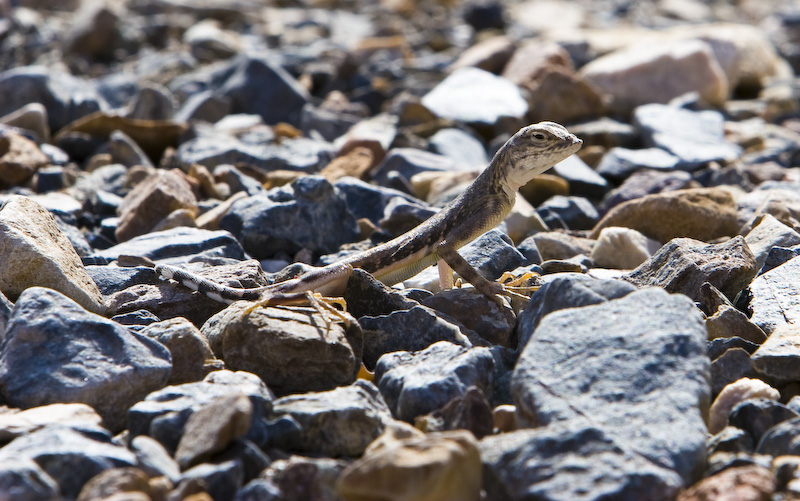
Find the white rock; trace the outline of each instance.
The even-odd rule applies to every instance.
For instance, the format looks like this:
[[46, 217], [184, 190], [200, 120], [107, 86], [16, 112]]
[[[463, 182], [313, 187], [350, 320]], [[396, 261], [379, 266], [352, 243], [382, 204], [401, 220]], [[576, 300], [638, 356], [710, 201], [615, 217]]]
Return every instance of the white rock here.
[[645, 261], [660, 248], [659, 242], [648, 238], [637, 230], [621, 227], [607, 227], [602, 230], [592, 251], [591, 258], [595, 265], [605, 268], [620, 269], [631, 269], [635, 268]]
[[748, 378], [742, 378], [724, 387], [710, 408], [708, 429], [710, 433], [715, 434], [722, 430], [726, 426], [729, 413], [737, 404], [745, 400], [755, 398], [764, 398], [777, 401], [780, 397], [780, 392], [761, 380]]

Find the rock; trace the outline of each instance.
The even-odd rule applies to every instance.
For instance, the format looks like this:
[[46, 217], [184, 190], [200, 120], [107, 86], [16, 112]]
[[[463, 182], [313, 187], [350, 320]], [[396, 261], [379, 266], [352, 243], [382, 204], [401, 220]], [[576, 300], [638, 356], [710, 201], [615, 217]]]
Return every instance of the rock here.
[[639, 169], [649, 169], [657, 171], [671, 171], [677, 169], [680, 164], [680, 159], [663, 149], [654, 147], [635, 150], [621, 147], [614, 147], [604, 154], [596, 170], [601, 175], [613, 181], [622, 181]]
[[397, 173], [408, 181], [415, 175], [426, 172], [438, 172], [466, 170], [473, 170], [476, 166], [458, 164], [449, 157], [413, 148], [393, 148], [387, 152], [386, 158], [371, 172], [372, 179], [382, 185], [387, 185], [391, 173]]
[[795, 323], [800, 320], [800, 293], [795, 286], [800, 272], [800, 258], [794, 258], [781, 265], [757, 277], [750, 285], [750, 299], [749, 306], [752, 311], [751, 321], [760, 327], [769, 336], [778, 326]]
[[27, 435], [19, 437], [0, 450], [0, 465], [9, 461], [17, 462], [31, 459], [56, 482], [61, 496], [75, 499], [87, 481], [103, 471], [112, 468], [136, 466], [136, 459], [133, 453], [121, 446], [114, 444], [111, 434], [101, 428], [73, 428], [62, 425], [54, 424]]
[[579, 120], [599, 117], [605, 112], [607, 100], [592, 83], [570, 69], [555, 67], [545, 72], [531, 89], [529, 98], [530, 110], [528, 115], [533, 122], [548, 120], [555, 120], [561, 123], [570, 123]]
[[522, 351], [545, 315], [562, 309], [580, 307], [602, 303], [614, 299], [620, 298], [636, 290], [635, 286], [620, 280], [611, 280], [597, 279], [578, 274], [565, 274], [554, 276], [548, 281], [534, 294], [517, 319], [516, 334], [518, 341], [518, 350]]
[[732, 196], [728, 191], [718, 188], [698, 188], [651, 195], [621, 203], [610, 210], [593, 229], [591, 237], [596, 239], [603, 228], [617, 226], [632, 228], [660, 242], [665, 242], [676, 237], [688, 237], [706, 241], [737, 234], [739, 225], [736, 213], [736, 206]]
[[0, 135], [0, 186], [11, 187], [20, 185], [27, 181], [42, 167], [50, 163], [48, 158], [37, 146], [34, 142], [18, 134], [6, 131]]
[[659, 243], [646, 237], [641, 233], [633, 229], [618, 227], [605, 227], [600, 232], [590, 255], [591, 259], [595, 265], [603, 268], [620, 269], [634, 269], [651, 257], [660, 247]]
[[[688, 92], [698, 92], [702, 98], [713, 105], [720, 106], [727, 100], [730, 90], [727, 78], [709, 45], [696, 39], [681, 42], [658, 45], [648, 44], [634, 44], [630, 47], [599, 57], [582, 68], [581, 73], [590, 84], [612, 97], [611, 109], [625, 115], [638, 106], [650, 103], [667, 103], [672, 99]], [[687, 78], [678, 78], [677, 75], [691, 75]]]
[[60, 424], [75, 427], [101, 427], [101, 418], [90, 405], [78, 403], [70, 403], [64, 404], [56, 403], [23, 410], [13, 409], [5, 409], [0, 415], [0, 443], [5, 444], [18, 437], [30, 434], [46, 426], [53, 424]]
[[760, 380], [748, 378], [742, 378], [724, 387], [712, 404], [709, 411], [708, 426], [708, 431], [713, 434], [720, 432], [726, 425], [730, 411], [740, 403], [748, 399], [759, 398], [766, 398], [777, 401], [781, 396], [778, 391]]
[[0, 339], [3, 339], [7, 324], [13, 308], [13, 305], [0, 290]]
[[782, 223], [769, 213], [759, 217], [760, 221], [754, 222], [753, 229], [749, 231], [745, 237], [745, 240], [755, 256], [759, 269], [761, 269], [769, 256], [771, 250], [775, 247], [789, 247], [800, 244], [800, 234], [792, 228]]
[[49, 129], [54, 132], [58, 131], [67, 124], [106, 107], [106, 102], [97, 92], [92, 84], [62, 71], [51, 70], [44, 66], [26, 66], [7, 70], [0, 75], [0, 116], [8, 114], [27, 104], [40, 103], [46, 107]]
[[[476, 126], [497, 130], [504, 116], [520, 120], [528, 112], [528, 105], [517, 86], [503, 78], [477, 68], [465, 67], [456, 70], [441, 82], [422, 98], [422, 104], [439, 117], [471, 124]], [[467, 102], [470, 106], [463, 106]]]
[[258, 375], [272, 390], [281, 395], [311, 391], [322, 391], [354, 382], [359, 366], [362, 338], [361, 330], [354, 320], [349, 327], [323, 317], [312, 308], [288, 308], [260, 307], [246, 314], [250, 304], [242, 302], [230, 306], [204, 324], [201, 331], [208, 340], [214, 352], [230, 369], [248, 371]]
[[511, 239], [507, 235], [496, 229], [491, 229], [470, 243], [459, 249], [459, 253], [477, 270], [485, 277], [490, 280], [495, 280], [500, 278], [503, 272], [512, 270], [524, 264], [525, 258], [520, 252], [516, 250]]
[[598, 221], [599, 215], [596, 209], [590, 201], [583, 197], [555, 195], [540, 205], [537, 210], [547, 225], [551, 228], [561, 228], [573, 230], [587, 230], [592, 228]]
[[568, 259], [578, 255], [587, 255], [591, 254], [595, 242], [588, 239], [571, 235], [567, 233], [556, 231], [550, 232], [541, 232], [534, 235], [533, 239], [540, 254], [543, 260], [560, 259]]
[[765, 273], [787, 262], [800, 254], [800, 246], [795, 246], [791, 248], [781, 247], [772, 247], [769, 252], [760, 273]]
[[119, 24], [122, 11], [118, 8], [110, 8], [113, 6], [97, 1], [92, 2], [81, 2], [80, 7], [75, 13], [69, 30], [66, 34], [64, 49], [66, 53], [78, 55], [90, 61], [114, 61], [114, 51], [123, 42]]
[[597, 145], [602, 146], [610, 150], [615, 147], [633, 147], [637, 141], [637, 135], [633, 126], [625, 122], [621, 122], [617, 120], [607, 117], [600, 117], [602, 118], [593, 119], [570, 125], [570, 131], [583, 139], [586, 145]]
[[[141, 85], [130, 107], [127, 117], [148, 120], [167, 120], [173, 117], [176, 106], [175, 100], [168, 89], [156, 84], [150, 83]], [[179, 122], [182, 120], [175, 120]]]
[[744, 501], [757, 501], [770, 498], [776, 490], [775, 477], [770, 470], [761, 466], [753, 465], [730, 468], [704, 479], [680, 494], [676, 500], [681, 501], [702, 501], [716, 499], [734, 499]]
[[152, 478], [159, 477], [165, 477], [174, 484], [179, 483], [181, 471], [178, 464], [160, 442], [146, 435], [140, 435], [133, 438], [130, 443], [130, 450], [135, 453], [138, 466]]
[[223, 451], [230, 446], [232, 442], [246, 435], [250, 427], [253, 415], [253, 406], [248, 396], [240, 393], [215, 398], [191, 414], [185, 425], [184, 432], [180, 439], [175, 455], [175, 459], [183, 470], [201, 463], [205, 462], [216, 454]]
[[722, 114], [716, 111], [692, 111], [659, 104], [649, 104], [638, 107], [634, 112], [634, 122], [646, 144], [663, 149], [679, 158], [681, 169], [692, 171], [709, 162], [729, 162], [739, 157], [743, 151], [741, 147], [726, 140], [724, 134], [724, 120]]
[[398, 310], [407, 310], [419, 304], [418, 302], [403, 295], [398, 291], [383, 284], [368, 273], [356, 267], [348, 279], [347, 287], [344, 296], [349, 314], [356, 318], [360, 318], [368, 315], [372, 316], [387, 315]]
[[574, 195], [587, 197], [593, 199], [601, 199], [609, 189], [608, 181], [590, 167], [576, 155], [573, 155], [553, 166], [551, 172], [563, 178], [569, 183], [570, 193]]
[[172, 369], [168, 383], [172, 385], [203, 380], [207, 371], [205, 367], [206, 362], [213, 360], [214, 356], [208, 343], [197, 328], [186, 319], [181, 317], [177, 317], [162, 321], [151, 323], [139, 333], [159, 342], [169, 349], [172, 361]]
[[460, 324], [469, 326], [479, 336], [494, 345], [509, 347], [516, 320], [513, 310], [504, 307], [471, 288], [444, 290], [423, 300], [422, 304], [429, 307], [457, 320]]
[[466, 393], [469, 387], [476, 386], [491, 398], [491, 388], [495, 363], [490, 351], [483, 347], [468, 348], [443, 341], [433, 344], [424, 350], [412, 353], [399, 351], [387, 354], [380, 358], [375, 369], [375, 381], [394, 417], [407, 422], [412, 422], [418, 416], [426, 414], [443, 407], [455, 397]]
[[200, 500], [224, 501], [229, 498], [231, 493], [235, 492], [244, 484], [244, 468], [241, 462], [236, 460], [229, 460], [216, 463], [203, 463], [192, 468], [183, 473], [181, 482], [175, 490], [179, 492], [184, 488], [190, 492], [199, 488], [199, 492], [206, 493]]
[[459, 430], [397, 440], [377, 441], [370, 447], [362, 458], [349, 465], [342, 473], [338, 482], [338, 493], [346, 501], [354, 501], [371, 497], [394, 501], [476, 501], [480, 499], [481, 484], [480, 455], [474, 437], [468, 432]]
[[792, 324], [786, 324], [777, 326], [759, 348], [752, 356], [753, 365], [757, 372], [762, 376], [778, 385], [783, 385], [800, 380], [800, 375], [797, 362], [800, 355], [800, 329]]
[[173, 118], [176, 122], [183, 123], [195, 120], [201, 120], [213, 123], [218, 121], [230, 113], [231, 107], [230, 99], [225, 97], [216, 96], [210, 91], [204, 91], [195, 93], [188, 97], [174, 114]]
[[662, 172], [650, 170], [640, 170], [635, 172], [630, 176], [617, 188], [608, 193], [603, 204], [606, 211], [624, 202], [637, 199], [650, 194], [662, 193], [689, 188], [695, 188], [700, 185], [692, 180], [692, 176], [688, 172], [680, 171]]
[[706, 319], [706, 324], [709, 340], [720, 338], [728, 338], [735, 337], [760, 345], [768, 338], [763, 330], [749, 320], [746, 315], [732, 306], [725, 305], [719, 307], [717, 311], [711, 316]]
[[470, 387], [464, 395], [460, 395], [455, 397], [443, 407], [415, 420], [415, 427], [427, 433], [461, 429], [470, 431], [478, 439], [492, 434], [495, 422], [492, 409], [483, 392], [476, 387]]
[[726, 452], [752, 454], [755, 448], [755, 444], [752, 437], [748, 432], [733, 426], [726, 426], [723, 430], [709, 439], [708, 443], [709, 455], [715, 454], [721, 452]]
[[765, 432], [774, 426], [784, 421], [795, 418], [800, 417], [800, 414], [790, 409], [784, 405], [774, 400], [763, 398], [756, 399], [748, 399], [737, 404], [731, 411], [728, 416], [728, 421], [729, 425], [746, 431], [751, 435], [753, 442], [757, 444]]
[[218, 95], [230, 99], [232, 113], [254, 113], [260, 115], [266, 124], [273, 125], [282, 122], [298, 124], [301, 110], [308, 99], [308, 94], [298, 82], [282, 68], [271, 63], [265, 58], [242, 55], [233, 60], [227, 72], [229, 74], [218, 90]]
[[[516, 49], [514, 41], [505, 36], [494, 36], [478, 42], [464, 50], [453, 63], [450, 68], [454, 70], [464, 67], [475, 67], [488, 72], [496, 74], [500, 73], [514, 53]], [[485, 18], [480, 16], [482, 22]]]
[[117, 496], [135, 499], [137, 494], [142, 495], [142, 499], [152, 499], [154, 492], [149, 482], [149, 478], [142, 470], [132, 467], [116, 468], [105, 470], [88, 481], [81, 490], [76, 501], [87, 501], [112, 498]]
[[308, 454], [320, 454], [331, 457], [357, 457], [362, 455], [369, 444], [380, 435], [392, 420], [390, 411], [384, 402], [375, 386], [367, 381], [359, 380], [353, 384], [339, 387], [330, 391], [286, 396], [275, 400], [274, 411], [275, 415], [289, 415], [300, 424], [301, 430], [297, 440], [287, 446], [292, 450]]
[[385, 216], [385, 209], [391, 200], [398, 198], [409, 202], [422, 204], [423, 203], [410, 195], [401, 191], [368, 183], [357, 179], [344, 177], [337, 180], [334, 185], [347, 204], [348, 209], [356, 219], [366, 218], [377, 226]]
[[362, 179], [366, 177], [369, 170], [373, 168], [376, 164], [374, 155], [370, 149], [363, 147], [357, 147], [345, 154], [335, 158], [320, 171], [320, 175], [324, 177], [332, 183], [341, 178], [347, 176]]
[[212, 61], [216, 59], [227, 59], [237, 54], [242, 49], [240, 40], [235, 32], [222, 30], [218, 21], [209, 19], [201, 21], [189, 28], [183, 35], [183, 41], [190, 46], [190, 50], [193, 56], [202, 61]]
[[[169, 378], [171, 363], [169, 353], [163, 345], [134, 333], [115, 323], [85, 310], [68, 298], [55, 291], [38, 287], [26, 289], [17, 301], [0, 348], [0, 391], [8, 403], [17, 407], [27, 408], [61, 402], [76, 402], [89, 404], [98, 411], [109, 429], [118, 430], [122, 428], [128, 408], [150, 392], [163, 387]], [[75, 364], [81, 360], [92, 360], [91, 364]]]
[[[33, 133], [40, 142], [46, 142], [50, 140], [50, 130], [48, 124], [47, 110], [41, 103], [35, 102], [23, 106], [16, 110], [4, 116], [0, 117], [0, 123], [11, 126], [20, 128]], [[8, 135], [17, 135], [12, 133]]]
[[682, 481], [678, 474], [662, 466], [663, 462], [653, 462], [625, 448], [622, 444], [597, 427], [576, 426], [574, 422], [565, 425], [522, 430], [485, 437], [479, 444], [483, 466], [483, 486], [489, 500], [523, 499], [599, 499], [606, 497], [610, 499], [646, 499], [656, 501], [672, 500], [680, 489]]
[[252, 406], [252, 420], [246, 438], [263, 443], [266, 439], [258, 435], [265, 432], [261, 417], [270, 414], [274, 397], [270, 391], [258, 377], [251, 373], [220, 370], [211, 373], [201, 382], [170, 386], [154, 392], [131, 407], [128, 413], [128, 424], [129, 436], [134, 439], [140, 435], [148, 435], [162, 444], [170, 453], [174, 453], [183, 434], [188, 419], [203, 406], [220, 397], [243, 394], [250, 399]]
[[[564, 425], [582, 426], [584, 430], [599, 428], [629, 454], [640, 454], [647, 458], [658, 458], [657, 464], [679, 475], [684, 483], [688, 483], [704, 468], [706, 428], [703, 418], [710, 400], [709, 363], [706, 353], [706, 333], [701, 314], [688, 299], [653, 288], [637, 291], [609, 302], [550, 314], [543, 318], [520, 355], [511, 382], [511, 391], [516, 405], [518, 425], [553, 427]], [[679, 437], [669, 431], [678, 421], [682, 432]], [[642, 434], [650, 436], [650, 440], [640, 441]], [[648, 312], [646, 319], [641, 316], [642, 310]], [[600, 339], [597, 332], [606, 333]]]
[[322, 177], [308, 176], [297, 180], [287, 187], [274, 189], [263, 195], [257, 195], [237, 202], [220, 222], [220, 228], [229, 230], [234, 234], [248, 253], [259, 259], [271, 258], [282, 253], [293, 255], [304, 248], [316, 253], [323, 254], [336, 251], [340, 245], [358, 240], [358, 230], [356, 222], [336, 188]]
[[0, 289], [4, 294], [14, 297], [19, 295], [27, 288], [34, 286], [50, 287], [61, 292], [81, 304], [84, 308], [94, 312], [104, 312], [106, 308], [102, 297], [96, 285], [83, 267], [80, 258], [70, 242], [59, 228], [54, 219], [43, 207], [29, 198], [15, 195], [8, 199], [0, 208], [0, 252], [4, 257], [4, 265], [0, 274]]
[[483, 168], [488, 164], [490, 160], [482, 143], [473, 136], [460, 129], [454, 128], [445, 128], [438, 131], [428, 139], [430, 147], [433, 152], [451, 159], [457, 166]]
[[453, 319], [446, 318], [435, 310], [424, 306], [414, 306], [407, 310], [400, 310], [392, 312], [387, 315], [371, 316], [364, 316], [358, 319], [363, 330], [364, 342], [363, 362], [369, 368], [373, 368], [383, 355], [403, 351], [416, 351], [425, 349], [437, 342], [444, 341], [466, 347], [473, 346], [469, 337]]
[[33, 501], [55, 501], [60, 499], [59, 487], [53, 479], [31, 459], [24, 458], [13, 458], [0, 463], [0, 497], [7, 499], [23, 499]]
[[269, 476], [269, 481], [260, 478], [252, 481], [237, 493], [236, 501], [257, 501], [282, 497], [286, 499], [318, 499], [325, 500], [338, 498], [336, 491], [336, 481], [345, 466], [345, 461], [326, 458], [317, 458], [298, 456], [293, 455], [287, 459], [281, 459], [274, 461], [266, 472], [264, 476]]
[[[738, 337], [729, 337], [727, 338], [715, 338], [708, 343], [708, 357], [713, 361], [733, 348], [740, 348], [750, 355], [758, 349], [759, 345]], [[713, 363], [712, 364], [712, 387], [714, 386]], [[712, 393], [719, 393], [712, 390]]]
[[742, 347], [731, 347], [722, 354], [714, 359], [711, 365], [711, 385], [712, 395], [717, 395], [728, 385], [733, 383], [743, 378], [753, 378], [757, 376], [748, 350]]
[[139, 256], [154, 260], [162, 260], [179, 258], [184, 261], [203, 254], [220, 258], [229, 258], [237, 260], [245, 260], [245, 253], [242, 247], [232, 234], [227, 231], [214, 231], [195, 228], [180, 227], [161, 231], [147, 233], [95, 253], [99, 257], [111, 260], [116, 260], [123, 256]]
[[798, 456], [798, 442], [797, 437], [800, 432], [800, 416], [792, 419], [782, 422], [769, 429], [763, 436], [756, 448], [756, 453], [767, 454], [776, 457], [785, 455]]
[[707, 282], [714, 286], [731, 300], [753, 280], [758, 270], [754, 257], [741, 235], [720, 244], [705, 244], [692, 239], [682, 238], [672, 239], [647, 261], [628, 274], [625, 279], [639, 287], [652, 286], [659, 286], [672, 293], [680, 292], [695, 300], [701, 300], [701, 286]]
[[117, 240], [121, 242], [146, 233], [162, 220], [175, 210], [183, 208], [191, 209], [195, 207], [197, 202], [192, 186], [182, 172], [175, 170], [168, 171], [158, 171], [150, 175], [135, 187], [125, 198], [119, 209], [120, 222], [115, 233]]
[[109, 138], [109, 146], [112, 157], [112, 162], [129, 167], [137, 166], [153, 167], [152, 162], [138, 145], [127, 135], [121, 131], [113, 131]]

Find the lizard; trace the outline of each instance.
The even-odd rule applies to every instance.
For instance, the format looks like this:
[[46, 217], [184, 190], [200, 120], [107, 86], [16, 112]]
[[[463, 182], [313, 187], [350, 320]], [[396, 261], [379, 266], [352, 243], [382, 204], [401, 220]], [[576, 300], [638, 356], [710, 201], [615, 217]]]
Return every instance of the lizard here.
[[438, 212], [411, 230], [389, 241], [288, 280], [257, 288], [239, 288], [224, 286], [176, 266], [155, 264], [156, 272], [162, 277], [175, 280], [220, 302], [230, 303], [240, 300], [257, 301], [256, 306], [303, 304], [323, 296], [342, 296], [348, 279], [354, 268], [363, 269], [385, 284], [391, 286], [410, 278], [429, 266], [438, 263], [441, 283], [452, 286], [453, 271], [489, 298], [499, 301], [501, 296], [515, 295], [506, 284], [485, 278], [458, 253], [458, 249], [499, 224], [514, 206], [517, 190], [532, 179], [578, 151], [583, 141], [556, 122], [542, 122], [522, 127], [496, 152], [489, 164], [464, 191]]

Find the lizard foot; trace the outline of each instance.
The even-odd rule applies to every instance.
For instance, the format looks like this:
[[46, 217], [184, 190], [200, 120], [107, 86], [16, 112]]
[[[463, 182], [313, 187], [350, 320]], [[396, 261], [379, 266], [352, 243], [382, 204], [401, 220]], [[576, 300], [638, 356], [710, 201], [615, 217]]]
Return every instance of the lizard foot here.
[[501, 293], [509, 296], [527, 301], [532, 293], [537, 291], [540, 287], [539, 275], [533, 272], [528, 271], [518, 276], [516, 276], [510, 272], [504, 272], [498, 281], [504, 290]]
[[[317, 292], [307, 291], [305, 294], [311, 306], [315, 308], [320, 315], [325, 321], [327, 327], [329, 330], [331, 325], [335, 320], [331, 317], [337, 317], [338, 321], [341, 321], [346, 327], [350, 327], [350, 319], [342, 312], [346, 312], [347, 304], [343, 297], [326, 297]], [[334, 305], [338, 306], [342, 309], [337, 309]]]

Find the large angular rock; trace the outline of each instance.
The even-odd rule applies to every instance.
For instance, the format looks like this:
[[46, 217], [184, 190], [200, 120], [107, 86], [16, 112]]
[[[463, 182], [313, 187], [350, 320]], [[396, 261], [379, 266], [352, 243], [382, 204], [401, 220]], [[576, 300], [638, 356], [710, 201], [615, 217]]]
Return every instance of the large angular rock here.
[[702, 315], [688, 298], [653, 288], [634, 292], [622, 298], [596, 305], [553, 313], [543, 319], [522, 352], [512, 376], [511, 389], [517, 408], [517, 421], [522, 426], [536, 426], [551, 429], [564, 426], [583, 431], [598, 429], [627, 455], [644, 456], [660, 467], [675, 472], [686, 485], [690, 485], [705, 468], [706, 415], [710, 400], [709, 361], [706, 355], [706, 332]]
[[743, 237], [738, 236], [720, 244], [709, 244], [686, 238], [676, 238], [667, 243], [653, 256], [624, 278], [639, 287], [652, 286], [659, 286], [672, 293], [682, 293], [697, 301], [701, 300], [703, 283], [709, 283], [731, 300], [751, 283], [758, 271], [758, 264]]
[[0, 288], [7, 296], [16, 297], [29, 287], [37, 286], [48, 287], [59, 291], [71, 298], [89, 311], [100, 313], [105, 312], [105, 304], [99, 290], [83, 266], [80, 258], [69, 240], [59, 228], [54, 218], [40, 205], [29, 198], [15, 195], [8, 199], [0, 208], [0, 253], [3, 257], [3, 264], [0, 268]]
[[123, 428], [128, 408], [152, 391], [162, 388], [168, 380], [171, 370], [170, 354], [163, 345], [129, 330], [117, 323], [86, 311], [73, 301], [52, 289], [34, 287], [26, 290], [16, 303], [4, 338], [0, 344], [0, 392], [10, 405], [27, 408], [56, 403], [85, 403], [94, 407], [103, 418], [108, 429], [119, 430]]
[[800, 291], [796, 285], [800, 279], [800, 257], [796, 257], [783, 264], [757, 277], [750, 285], [750, 299], [749, 306], [752, 310], [751, 321], [760, 327], [769, 336], [778, 326], [789, 324], [800, 323]]
[[772, 381], [775, 385], [783, 385], [794, 382], [800, 381], [800, 327], [793, 324], [787, 324], [778, 326], [751, 357], [755, 370], [768, 381]]

